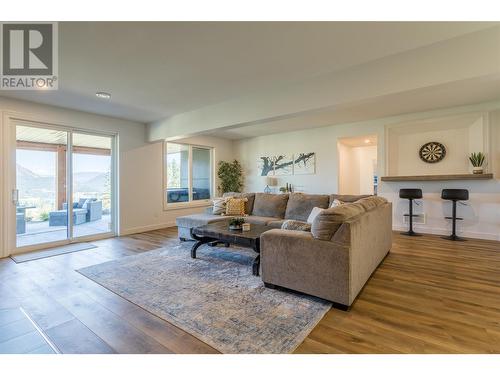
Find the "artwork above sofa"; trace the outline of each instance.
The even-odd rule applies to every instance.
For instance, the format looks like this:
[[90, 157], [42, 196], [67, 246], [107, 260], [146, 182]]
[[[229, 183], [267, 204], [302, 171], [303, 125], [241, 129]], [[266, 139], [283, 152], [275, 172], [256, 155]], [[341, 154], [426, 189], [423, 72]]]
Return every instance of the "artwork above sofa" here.
[[259, 176], [269, 176], [274, 175], [279, 176], [290, 175], [295, 174], [293, 175], [316, 174], [316, 152], [301, 152], [303, 153], [287, 154], [283, 154], [271, 156], [261, 156], [258, 165]]

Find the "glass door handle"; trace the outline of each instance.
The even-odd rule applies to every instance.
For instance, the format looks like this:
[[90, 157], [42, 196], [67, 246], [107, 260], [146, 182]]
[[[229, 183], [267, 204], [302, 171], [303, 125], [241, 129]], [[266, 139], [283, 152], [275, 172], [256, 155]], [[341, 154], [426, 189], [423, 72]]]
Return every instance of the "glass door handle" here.
[[17, 207], [19, 200], [19, 190], [17, 189], [13, 189], [12, 192], [12, 201]]

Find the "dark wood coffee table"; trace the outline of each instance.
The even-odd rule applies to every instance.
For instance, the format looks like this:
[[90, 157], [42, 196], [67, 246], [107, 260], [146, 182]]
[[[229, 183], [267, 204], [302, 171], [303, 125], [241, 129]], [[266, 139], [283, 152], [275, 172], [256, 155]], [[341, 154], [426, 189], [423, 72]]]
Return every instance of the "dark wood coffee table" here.
[[223, 243], [227, 248], [231, 244], [239, 246], [251, 248], [258, 254], [253, 263], [252, 268], [253, 275], [258, 276], [259, 274], [260, 260], [260, 238], [261, 234], [271, 229], [270, 227], [258, 224], [251, 224], [251, 231], [233, 230], [228, 229], [228, 222], [224, 221], [191, 228], [191, 235], [196, 241], [191, 250], [191, 257], [196, 259], [196, 250], [203, 244], [209, 244], [214, 245], [218, 243]]

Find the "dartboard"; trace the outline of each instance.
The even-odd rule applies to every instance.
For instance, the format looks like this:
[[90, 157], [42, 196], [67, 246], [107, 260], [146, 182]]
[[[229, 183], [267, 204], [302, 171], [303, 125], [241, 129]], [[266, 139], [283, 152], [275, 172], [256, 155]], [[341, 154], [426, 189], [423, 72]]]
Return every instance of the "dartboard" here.
[[427, 163], [435, 163], [441, 161], [445, 157], [446, 153], [446, 149], [444, 145], [438, 142], [429, 142], [420, 147], [419, 155], [422, 160]]

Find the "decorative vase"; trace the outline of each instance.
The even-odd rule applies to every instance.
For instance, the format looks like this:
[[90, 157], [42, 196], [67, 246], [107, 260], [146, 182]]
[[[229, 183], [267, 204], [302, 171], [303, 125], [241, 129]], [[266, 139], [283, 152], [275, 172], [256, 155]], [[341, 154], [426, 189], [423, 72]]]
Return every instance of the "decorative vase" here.
[[483, 168], [481, 167], [473, 167], [473, 174], [483, 174]]
[[250, 223], [245, 223], [243, 224], [242, 225], [242, 230], [245, 231], [250, 231], [251, 228]]

